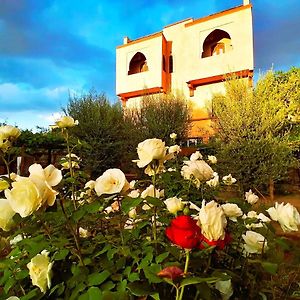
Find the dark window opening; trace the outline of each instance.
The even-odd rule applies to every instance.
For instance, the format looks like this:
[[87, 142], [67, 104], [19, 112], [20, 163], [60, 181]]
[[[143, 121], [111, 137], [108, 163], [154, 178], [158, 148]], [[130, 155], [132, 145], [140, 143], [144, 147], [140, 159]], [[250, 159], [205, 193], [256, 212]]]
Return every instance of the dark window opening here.
[[172, 73], [173, 71], [173, 57], [171, 54], [169, 57], [169, 73]]
[[141, 52], [137, 52], [133, 57], [130, 62], [129, 64], [129, 68], [128, 75], [139, 73], [143, 72], [148, 71], [148, 67], [147, 63], [146, 58]]
[[165, 57], [163, 54], [162, 61], [162, 68], [165, 73], [166, 71], [166, 62]]
[[231, 38], [229, 34], [226, 32], [222, 30], [218, 29], [216, 29], [208, 35], [204, 41], [203, 46], [202, 58], [218, 55], [225, 53], [231, 50], [232, 50]]

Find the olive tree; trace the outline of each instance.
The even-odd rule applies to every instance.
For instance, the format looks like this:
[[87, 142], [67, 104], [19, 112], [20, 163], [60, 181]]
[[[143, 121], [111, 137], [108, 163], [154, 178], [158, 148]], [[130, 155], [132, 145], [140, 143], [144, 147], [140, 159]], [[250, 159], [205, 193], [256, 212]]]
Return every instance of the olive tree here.
[[132, 108], [126, 110], [127, 119], [133, 123], [138, 130], [139, 139], [142, 140], [149, 138], [159, 138], [168, 141], [172, 132], [176, 133], [179, 140], [186, 138], [190, 127], [191, 113], [190, 107], [186, 99], [181, 93], [174, 94], [168, 93], [170, 94], [156, 94], [143, 96], [139, 104], [139, 107], [134, 109]]
[[111, 104], [105, 95], [92, 91], [81, 95], [75, 95], [69, 98], [68, 104], [64, 112], [76, 119], [80, 123], [71, 130], [75, 138], [79, 140], [79, 145], [76, 150], [82, 159], [84, 169], [94, 176], [102, 174], [106, 169], [114, 167], [120, 167], [128, 153], [135, 143], [134, 139], [130, 138], [131, 128], [131, 124], [124, 121], [122, 108], [120, 103]]
[[216, 117], [216, 121], [217, 139], [219, 143], [218, 151], [218, 155], [221, 162], [220, 166], [237, 178], [242, 191], [251, 188], [260, 188], [269, 184], [271, 194], [273, 194], [273, 183], [283, 178], [286, 174], [289, 168], [294, 162], [292, 153], [293, 147], [297, 143], [290, 143], [289, 134], [294, 125], [291, 121], [291, 116], [295, 116], [299, 110], [299, 99], [300, 91], [299, 86], [300, 76], [300, 72], [280, 73], [275, 73], [270, 71], [258, 80], [257, 84], [254, 88], [250, 87], [247, 81], [239, 79], [228, 79], [226, 83], [226, 91], [225, 95], [215, 95], [213, 99], [213, 110]]

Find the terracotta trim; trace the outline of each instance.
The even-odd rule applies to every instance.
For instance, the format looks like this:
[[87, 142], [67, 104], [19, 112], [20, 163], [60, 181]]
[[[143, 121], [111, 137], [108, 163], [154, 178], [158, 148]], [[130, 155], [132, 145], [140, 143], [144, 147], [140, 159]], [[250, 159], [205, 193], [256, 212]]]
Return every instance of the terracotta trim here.
[[146, 96], [144, 95], [159, 93], [163, 91], [162, 88], [163, 87], [155, 87], [151, 88], [148, 88], [125, 93], [121, 93], [117, 95], [121, 100], [124, 105], [124, 101], [126, 101], [130, 98], [142, 96]]
[[162, 31], [157, 33], [152, 34], [139, 38], [135, 40], [131, 40], [130, 42], [126, 44], [120, 45], [116, 47], [117, 49], [125, 47], [138, 43], [148, 40], [155, 38], [160, 37], [163, 35]]
[[205, 85], [222, 82], [225, 81], [227, 76], [231, 76], [232, 75], [236, 76], [240, 78], [245, 78], [249, 77], [251, 79], [253, 76], [253, 70], [245, 69], [247, 70], [242, 70], [234, 72], [223, 74], [218, 75], [209, 77], [192, 80], [188, 81], [187, 84], [189, 88], [191, 98], [194, 94], [194, 90], [199, 86]]
[[249, 5], [243, 5], [236, 7], [220, 12], [214, 14], [201, 18], [197, 19], [192, 22], [185, 24], [185, 27], [187, 27], [198, 24], [204, 22], [227, 15], [234, 13], [238, 11], [244, 10], [245, 9], [252, 8], [252, 4], [247, 4]]
[[162, 28], [169, 28], [169, 27], [177, 25], [184, 22], [193, 21], [193, 18], [186, 18], [188, 19], [181, 20], [171, 24], [165, 26]]

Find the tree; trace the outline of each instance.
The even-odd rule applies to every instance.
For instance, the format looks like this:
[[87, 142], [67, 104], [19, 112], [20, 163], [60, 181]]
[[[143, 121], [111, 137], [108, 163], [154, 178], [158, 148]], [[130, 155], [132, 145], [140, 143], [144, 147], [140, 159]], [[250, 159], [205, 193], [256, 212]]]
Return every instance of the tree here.
[[103, 173], [106, 169], [114, 167], [119, 167], [128, 155], [133, 143], [136, 145], [134, 139], [130, 139], [131, 130], [130, 125], [124, 121], [122, 108], [119, 103], [111, 104], [104, 94], [99, 94], [94, 91], [91, 91], [85, 94], [71, 96], [68, 104], [64, 111], [75, 119], [79, 121], [79, 125], [72, 128], [72, 133], [80, 142], [80, 146], [74, 150], [82, 157], [83, 166], [92, 176], [98, 176]]
[[275, 73], [271, 71], [257, 81], [257, 85], [253, 89], [249, 87], [248, 82], [238, 79], [229, 79], [226, 83], [226, 94], [213, 96], [213, 107], [214, 113], [217, 118], [216, 123], [218, 142], [219, 140], [218, 154], [222, 167], [237, 178], [242, 191], [251, 188], [260, 188], [270, 183], [271, 193], [272, 195], [272, 183], [283, 178], [294, 161], [292, 153], [293, 149], [292, 145], [289, 141], [289, 133], [293, 126], [289, 116], [294, 116], [299, 110], [299, 106], [295, 103], [299, 103], [300, 89], [293, 87], [297, 81], [299, 85], [299, 72], [283, 73]]
[[184, 96], [178, 93], [179, 94], [165, 94], [145, 95], [141, 100], [140, 106], [136, 109], [128, 108], [126, 112], [127, 119], [135, 124], [138, 129], [139, 139], [142, 140], [149, 138], [159, 138], [166, 141], [170, 140], [169, 135], [174, 132], [179, 140], [186, 138], [190, 126], [191, 114], [190, 108]]

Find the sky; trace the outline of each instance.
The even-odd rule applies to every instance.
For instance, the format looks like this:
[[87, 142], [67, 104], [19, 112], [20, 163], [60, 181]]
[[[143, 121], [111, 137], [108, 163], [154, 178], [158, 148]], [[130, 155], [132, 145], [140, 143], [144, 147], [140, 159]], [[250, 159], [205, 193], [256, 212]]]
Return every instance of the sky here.
[[[118, 101], [115, 92], [115, 60], [116, 46], [122, 45], [124, 36], [134, 39], [162, 30], [164, 26], [190, 17], [196, 19], [243, 4], [241, 0], [114, 0], [0, 0], [0, 123], [4, 122], [25, 129], [35, 130], [39, 127], [46, 128], [57, 119], [68, 102], [69, 95], [79, 95], [92, 89], [104, 94], [113, 102]], [[300, 0], [277, 1], [273, 0], [252, 0], [253, 10], [255, 75], [271, 68], [275, 70], [287, 70], [292, 66], [300, 67]]]

